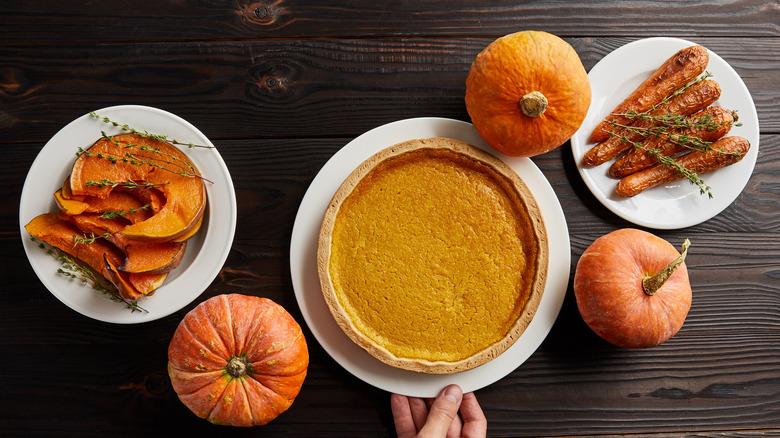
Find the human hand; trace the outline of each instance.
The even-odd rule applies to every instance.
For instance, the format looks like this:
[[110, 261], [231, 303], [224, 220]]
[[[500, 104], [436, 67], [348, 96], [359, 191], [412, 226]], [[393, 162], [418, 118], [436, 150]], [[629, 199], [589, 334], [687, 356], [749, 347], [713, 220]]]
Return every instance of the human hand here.
[[391, 394], [391, 407], [393, 414], [396, 431], [399, 438], [461, 438], [482, 438], [486, 436], [487, 426], [487, 420], [473, 393], [464, 394], [459, 386], [453, 384], [448, 386], [433, 400], [427, 402], [423, 399], [395, 394]]

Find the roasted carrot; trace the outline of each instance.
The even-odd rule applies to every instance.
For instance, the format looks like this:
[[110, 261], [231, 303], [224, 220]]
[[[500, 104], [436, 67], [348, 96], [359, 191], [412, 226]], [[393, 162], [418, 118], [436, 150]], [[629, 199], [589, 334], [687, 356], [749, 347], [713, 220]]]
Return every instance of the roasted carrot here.
[[[719, 84], [713, 80], [703, 80], [692, 85], [679, 94], [670, 98], [666, 103], [649, 112], [648, 116], [656, 116], [668, 114], [690, 115], [707, 107], [713, 103], [720, 97], [721, 91]], [[596, 145], [586, 152], [582, 161], [584, 165], [595, 166], [602, 164], [618, 156], [631, 147], [631, 142], [641, 141], [643, 137], [640, 133], [625, 128], [615, 131], [615, 135]], [[656, 124], [652, 120], [644, 119], [636, 119], [629, 125], [636, 128], [648, 128]]]
[[687, 141], [690, 146], [697, 147], [692, 139], [698, 139], [704, 142], [711, 143], [716, 141], [727, 134], [737, 118], [736, 113], [721, 107], [710, 107], [691, 116], [686, 119], [689, 127], [676, 129], [657, 137], [653, 137], [644, 142], [641, 148], [630, 150], [616, 160], [607, 171], [609, 175], [616, 178], [621, 178], [646, 168], [658, 162], [656, 158], [647, 154], [645, 149], [654, 149], [666, 156], [673, 156], [690, 149], [683, 144]]
[[[711, 149], [705, 152], [693, 151], [687, 153], [674, 160], [675, 163], [699, 175], [710, 172], [735, 163], [741, 160], [749, 150], [750, 144], [746, 139], [736, 136], [729, 136], [721, 139], [711, 145]], [[686, 176], [677, 170], [662, 163], [658, 163], [646, 169], [630, 175], [620, 180], [616, 187], [616, 193], [621, 196], [628, 197], [634, 196], [649, 188], [679, 180]]]
[[704, 71], [708, 63], [708, 50], [698, 44], [679, 51], [666, 61], [646, 80], [620, 104], [601, 122], [595, 128], [590, 137], [590, 143], [596, 143], [606, 140], [609, 136], [607, 131], [611, 129], [610, 121], [622, 124], [629, 122], [627, 118], [618, 114], [624, 114], [630, 111], [645, 112], [660, 102], [666, 97], [698, 76]]

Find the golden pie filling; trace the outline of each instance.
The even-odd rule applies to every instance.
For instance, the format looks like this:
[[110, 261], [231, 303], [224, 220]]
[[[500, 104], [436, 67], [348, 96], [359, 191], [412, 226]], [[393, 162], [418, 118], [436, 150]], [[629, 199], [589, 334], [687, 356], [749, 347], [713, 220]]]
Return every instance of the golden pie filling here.
[[547, 238], [542, 218], [533, 196], [519, 177], [501, 161], [474, 146], [451, 139], [435, 138], [402, 143], [382, 151], [362, 164], [340, 187], [325, 215], [319, 243], [318, 266], [324, 297], [337, 323], [354, 342], [388, 365], [413, 371], [439, 374], [463, 371], [485, 363], [505, 351], [521, 335], [533, 317], [543, 292], [547, 269]]

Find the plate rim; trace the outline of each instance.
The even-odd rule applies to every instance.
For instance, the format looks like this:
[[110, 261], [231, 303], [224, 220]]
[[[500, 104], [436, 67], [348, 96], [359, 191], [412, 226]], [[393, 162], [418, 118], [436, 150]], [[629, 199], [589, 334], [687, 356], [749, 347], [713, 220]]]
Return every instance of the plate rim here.
[[[568, 286], [571, 259], [568, 229], [560, 203], [549, 182], [538, 167], [529, 158], [507, 157], [487, 145], [470, 123], [442, 117], [420, 117], [390, 122], [367, 131], [346, 144], [330, 158], [315, 176], [301, 202], [294, 224], [290, 247], [290, 268], [296, 300], [305, 321], [314, 336], [330, 357], [351, 374], [364, 382], [383, 390], [419, 397], [433, 397], [449, 382], [459, 383], [465, 392], [471, 392], [496, 382], [522, 365], [538, 348], [549, 333], [561, 309]], [[326, 307], [316, 271], [316, 238], [326, 206], [346, 175], [381, 148], [406, 140], [435, 136], [449, 137], [465, 141], [486, 150], [506, 163], [517, 172], [517, 165], [534, 173], [521, 176], [534, 194], [542, 210], [550, 239], [550, 263], [545, 292], [534, 320], [517, 342], [499, 357], [479, 367], [459, 373], [446, 375], [423, 374], [394, 368], [379, 361], [352, 342], [336, 324]], [[544, 188], [537, 187], [539, 179], [544, 182]], [[339, 347], [348, 350], [348, 354], [338, 351]], [[319, 206], [323, 211], [308, 211]], [[551, 223], [559, 227], [551, 230]], [[557, 216], [548, 218], [549, 214]]]
[[[84, 291], [72, 296], [77, 285], [66, 283], [69, 279], [56, 275], [56, 267], [49, 272], [55, 260], [40, 249], [37, 242], [33, 242], [24, 227], [34, 215], [55, 210], [48, 210], [37, 213], [28, 210], [27, 205], [35, 201], [36, 197], [45, 195], [42, 190], [33, 188], [34, 179], [43, 171], [56, 168], [66, 175], [68, 165], [48, 165], [45, 161], [76, 152], [78, 146], [89, 146], [100, 137], [101, 130], [111, 133], [120, 133], [120, 129], [96, 120], [87, 113], [76, 118], [58, 130], [41, 148], [27, 172], [20, 197], [19, 214], [20, 235], [26, 256], [37, 277], [48, 291], [69, 308], [84, 316], [97, 321], [118, 324], [139, 324], [163, 318], [183, 308], [198, 298], [209, 286], [217, 276], [228, 256], [234, 239], [237, 219], [237, 205], [233, 183], [228, 169], [218, 150], [202, 132], [182, 117], [160, 108], [142, 105], [114, 105], [91, 111], [100, 115], [107, 115], [120, 122], [133, 126], [133, 120], [120, 120], [114, 115], [119, 114], [127, 119], [149, 117], [159, 117], [164, 123], [177, 124], [173, 130], [186, 131], [188, 139], [212, 147], [198, 152], [185, 151], [200, 169], [218, 169], [219, 175], [208, 174], [208, 178], [225, 187], [218, 190], [206, 181], [206, 188], [209, 198], [206, 214], [207, 227], [195, 236], [199, 247], [197, 253], [190, 247], [185, 253], [184, 265], [177, 268], [155, 294], [139, 301], [140, 306], [147, 309], [149, 313], [133, 312], [86, 286]], [[171, 304], [169, 299], [160, 299], [164, 307], [154, 306], [154, 299], [164, 293], [177, 294], [180, 299]], [[182, 278], [183, 273], [199, 267], [198, 277], [188, 276], [194, 280], [201, 280], [200, 286]], [[98, 122], [94, 134], [76, 132], [83, 125]], [[69, 138], [85, 139], [88, 134], [91, 139], [86, 145], [74, 144]], [[221, 223], [220, 238], [215, 240], [213, 225]], [[94, 300], [94, 308], [88, 303], [79, 303], [80, 298]], [[216, 196], [221, 209], [214, 208]], [[187, 293], [180, 292], [180, 286], [186, 286]], [[48, 204], [54, 205], [52, 197]], [[106, 314], [104, 309], [113, 309]], [[92, 294], [88, 298], [82, 294]], [[205, 158], [209, 161], [204, 167]], [[107, 307], [106, 303], [116, 308]]]

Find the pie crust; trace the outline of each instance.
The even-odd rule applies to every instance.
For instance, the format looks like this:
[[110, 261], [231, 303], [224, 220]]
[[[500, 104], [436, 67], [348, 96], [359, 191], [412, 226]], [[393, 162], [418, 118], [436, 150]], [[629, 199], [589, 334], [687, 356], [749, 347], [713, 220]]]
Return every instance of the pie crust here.
[[317, 266], [324, 299], [336, 322], [351, 340], [381, 361], [393, 367], [421, 373], [447, 374], [465, 371], [484, 364], [507, 350], [522, 334], [536, 313], [547, 280], [548, 250], [546, 228], [536, 200], [520, 177], [504, 162], [485, 151], [461, 141], [444, 137], [405, 141], [378, 152], [355, 169], [338, 189], [325, 213], [318, 244]]

